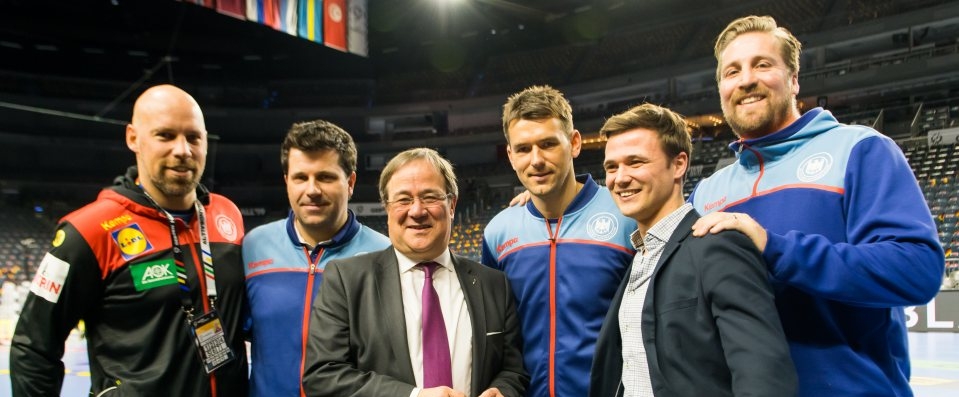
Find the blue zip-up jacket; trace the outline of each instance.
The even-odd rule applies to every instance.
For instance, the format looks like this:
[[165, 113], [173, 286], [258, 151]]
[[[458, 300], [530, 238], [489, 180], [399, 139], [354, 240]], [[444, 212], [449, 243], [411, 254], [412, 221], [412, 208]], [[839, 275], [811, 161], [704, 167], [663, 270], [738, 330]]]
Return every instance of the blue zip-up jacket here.
[[589, 377], [596, 340], [613, 296], [634, 255], [629, 236], [636, 228], [635, 220], [622, 216], [606, 187], [599, 187], [588, 174], [576, 177], [584, 186], [559, 219], [546, 220], [530, 201], [527, 205], [507, 208], [491, 220], [484, 231], [482, 262], [506, 273], [517, 301], [524, 339], [524, 363], [531, 376], [531, 383], [527, 395], [531, 397], [580, 397], [588, 395]]
[[758, 139], [739, 141], [729, 145], [739, 159], [701, 182], [688, 199], [701, 214], [719, 211], [747, 213], [766, 229], [769, 238], [763, 254], [769, 270], [779, 312], [800, 381], [800, 396], [913, 396], [909, 384], [910, 368], [903, 306], [926, 304], [937, 293], [944, 269], [944, 257], [932, 217], [905, 157], [894, 141], [867, 127], [840, 124], [829, 112], [816, 107], [779, 132]]
[[[250, 312], [249, 329], [251, 336], [251, 359], [250, 396], [257, 397], [288, 396], [300, 396], [302, 367], [307, 333], [309, 312], [321, 282], [323, 269], [330, 260], [383, 250], [391, 244], [388, 238], [358, 222], [353, 212], [349, 210], [347, 222], [331, 240], [317, 245], [312, 251], [300, 241], [294, 228], [292, 210], [288, 217], [257, 227], [247, 234], [242, 245], [242, 250]], [[311, 261], [315, 263], [315, 268], [311, 269]]]

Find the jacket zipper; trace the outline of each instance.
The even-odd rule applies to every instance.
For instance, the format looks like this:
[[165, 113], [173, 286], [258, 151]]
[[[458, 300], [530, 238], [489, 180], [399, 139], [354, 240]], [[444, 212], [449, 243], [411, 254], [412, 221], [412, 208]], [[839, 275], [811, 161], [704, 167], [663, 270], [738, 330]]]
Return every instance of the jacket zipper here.
[[545, 219], [550, 246], [549, 267], [549, 299], [550, 321], [549, 348], [548, 379], [549, 395], [555, 397], [555, 361], [556, 339], [556, 330], [557, 326], [556, 321], [556, 270], [556, 252], [562, 217], [557, 220], [555, 235], [551, 227], [549, 219]]
[[307, 397], [302, 384], [302, 375], [305, 369], [305, 365], [307, 342], [308, 337], [309, 317], [313, 292], [313, 287], [318, 263], [324, 252], [323, 247], [318, 251], [314, 260], [305, 246], [303, 248], [307, 261], [310, 265], [308, 275], [305, 291], [301, 330], [301, 358], [299, 375], [300, 379], [300, 397]]

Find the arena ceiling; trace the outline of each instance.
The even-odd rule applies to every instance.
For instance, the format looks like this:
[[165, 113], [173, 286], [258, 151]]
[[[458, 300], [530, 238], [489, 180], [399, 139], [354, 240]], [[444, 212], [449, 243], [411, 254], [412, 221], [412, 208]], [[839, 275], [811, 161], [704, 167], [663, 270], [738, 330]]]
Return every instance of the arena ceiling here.
[[[0, 101], [122, 120], [128, 116], [130, 103], [140, 89], [166, 81], [191, 88], [199, 85], [225, 87], [242, 84], [273, 86], [307, 85], [312, 81], [352, 81], [365, 88], [404, 71], [436, 70], [438, 61], [481, 64], [497, 57], [561, 45], [593, 46], [623, 32], [653, 32], [681, 24], [703, 26], [689, 36], [709, 41], [731, 16], [766, 10], [778, 17], [787, 16], [796, 22], [792, 30], [806, 33], [829, 29], [835, 21], [845, 21], [856, 5], [887, 14], [949, 2], [942, 0], [594, 0], [368, 0], [369, 57], [363, 57], [334, 50], [259, 24], [227, 16], [186, 1], [164, 0], [0, 0]], [[51, 117], [0, 107], [0, 133], [30, 131], [60, 135], [86, 131], [91, 136], [107, 136], [116, 126], [74, 125], [71, 120]], [[679, 43], [698, 48], [693, 57], [708, 57], [709, 43]], [[677, 45], [676, 53], [663, 58], [663, 64], [684, 60], [683, 45]]]
[[594, 41], [611, 32], [643, 24], [660, 23], [666, 14], [674, 21], [711, 10], [749, 2], [691, 0], [610, 0], [588, 1], [566, 0], [369, 0], [368, 25], [370, 49], [368, 58], [343, 53], [254, 23], [233, 18], [185, 1], [161, 0], [0, 0], [0, 71], [133, 82], [148, 75], [174, 81], [217, 81], [241, 79], [372, 78], [395, 69], [430, 67], [431, 49], [439, 45], [454, 46], [454, 50], [471, 58], [506, 52], [526, 50], [561, 44]]

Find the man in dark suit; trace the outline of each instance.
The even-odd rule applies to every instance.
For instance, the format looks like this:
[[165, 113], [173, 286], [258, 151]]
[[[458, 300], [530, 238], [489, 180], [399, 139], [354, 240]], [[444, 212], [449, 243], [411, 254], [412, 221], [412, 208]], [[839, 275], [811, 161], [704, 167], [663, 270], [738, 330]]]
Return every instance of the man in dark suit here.
[[523, 396], [530, 380], [523, 367], [519, 326], [515, 306], [505, 274], [461, 257], [451, 255], [448, 247], [458, 189], [452, 166], [432, 149], [418, 148], [400, 153], [385, 166], [379, 182], [380, 197], [387, 209], [389, 235], [392, 246], [386, 250], [328, 263], [324, 273], [324, 281], [312, 310], [304, 375], [304, 389], [309, 396], [478, 396], [482, 397]]
[[606, 183], [620, 211], [637, 221], [638, 228], [632, 237], [637, 254], [613, 301], [599, 336], [591, 376], [590, 396], [791, 396], [796, 393], [797, 381], [762, 259], [748, 238], [740, 233], [724, 233], [697, 238], [691, 238], [691, 227], [700, 216], [683, 200], [682, 185], [689, 163], [691, 144], [685, 121], [670, 110], [645, 103], [609, 119], [599, 133], [607, 139], [605, 162]]

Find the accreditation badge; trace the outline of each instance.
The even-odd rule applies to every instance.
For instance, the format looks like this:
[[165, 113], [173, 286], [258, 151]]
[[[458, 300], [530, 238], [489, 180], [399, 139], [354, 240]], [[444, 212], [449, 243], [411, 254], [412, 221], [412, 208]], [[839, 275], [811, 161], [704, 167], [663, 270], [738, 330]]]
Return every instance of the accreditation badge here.
[[191, 325], [197, 350], [201, 361], [207, 374], [211, 373], [217, 369], [230, 362], [235, 358], [234, 354], [226, 342], [225, 337], [225, 333], [215, 310], [191, 320]]

